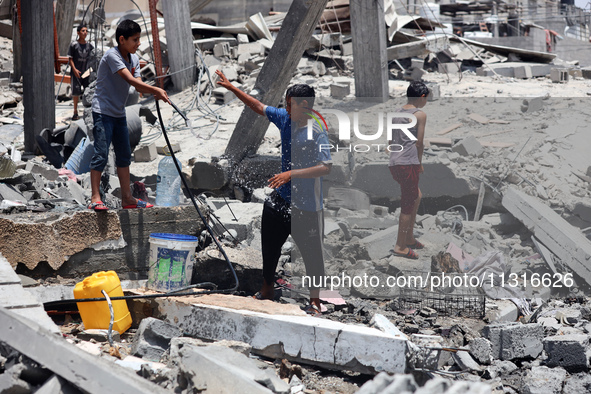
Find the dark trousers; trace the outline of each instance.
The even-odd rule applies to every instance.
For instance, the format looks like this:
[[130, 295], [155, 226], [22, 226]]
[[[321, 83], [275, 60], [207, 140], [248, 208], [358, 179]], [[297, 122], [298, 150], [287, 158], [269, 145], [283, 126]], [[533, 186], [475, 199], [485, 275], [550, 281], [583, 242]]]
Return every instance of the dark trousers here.
[[281, 249], [287, 238], [291, 234], [302, 256], [306, 269], [306, 274], [312, 278], [312, 283], [319, 284], [324, 276], [324, 265], [322, 244], [323, 230], [323, 220], [322, 211], [312, 212], [299, 210], [291, 207], [291, 214], [282, 206], [266, 201], [263, 210], [261, 227], [263, 266], [263, 276], [267, 284], [274, 284], [274, 278], [279, 258], [281, 254]]

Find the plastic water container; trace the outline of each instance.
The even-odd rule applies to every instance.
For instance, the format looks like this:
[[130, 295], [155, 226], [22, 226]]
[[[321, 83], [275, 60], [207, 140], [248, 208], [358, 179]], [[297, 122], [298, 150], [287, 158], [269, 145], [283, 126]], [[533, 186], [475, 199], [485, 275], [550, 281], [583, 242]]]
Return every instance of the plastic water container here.
[[[86, 278], [81, 282], [77, 283], [74, 289], [74, 295], [75, 299], [104, 297], [101, 291], [105, 290], [109, 297], [118, 297], [124, 295], [121, 287], [119, 278], [115, 271], [102, 271], [93, 274], [92, 276]], [[87, 302], [77, 303], [80, 314], [86, 329], [108, 329], [110, 321], [110, 311], [107, 301], [98, 301], [96, 302]], [[114, 316], [113, 330], [122, 333], [129, 329], [132, 323], [132, 319], [125, 300], [112, 301]]]
[[65, 164], [65, 168], [72, 171], [78, 175], [84, 173], [90, 172], [90, 165], [92, 157], [94, 154], [94, 147], [92, 142], [84, 136], [80, 141], [70, 156], [68, 160]]
[[195, 259], [194, 253], [195, 249], [198, 244], [198, 238], [194, 236], [164, 233], [151, 233], [149, 240], [150, 246], [149, 265], [148, 282], [147, 287], [154, 290], [163, 291], [175, 290], [190, 285]]
[[[156, 192], [156, 205], [161, 206], [170, 207], [179, 205], [181, 189], [181, 178], [174, 163], [172, 156], [168, 154], [163, 158], [161, 159], [158, 168]], [[180, 161], [176, 160], [180, 168], [182, 168]]]

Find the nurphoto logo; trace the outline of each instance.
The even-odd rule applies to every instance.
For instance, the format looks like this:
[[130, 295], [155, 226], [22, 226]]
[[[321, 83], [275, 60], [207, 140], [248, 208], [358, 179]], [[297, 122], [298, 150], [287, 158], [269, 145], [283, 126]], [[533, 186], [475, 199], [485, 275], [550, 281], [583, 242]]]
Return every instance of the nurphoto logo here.
[[[371, 130], [366, 127], [360, 126], [360, 116], [359, 112], [353, 112], [351, 122], [350, 115], [340, 110], [332, 109], [322, 109], [323, 114], [330, 114], [336, 116], [338, 124], [338, 139], [345, 145], [320, 144], [318, 149], [333, 149], [337, 151], [346, 150], [350, 152], [367, 152], [373, 149], [378, 151], [399, 152], [403, 150], [403, 146], [399, 144], [389, 144], [393, 139], [393, 131], [400, 131], [406, 135], [406, 137], [412, 141], [418, 141], [409, 129], [413, 128], [417, 124], [417, 120], [414, 114], [409, 113], [389, 112], [386, 113], [382, 112], [377, 112], [377, 131]], [[327, 123], [323, 115], [314, 110], [310, 109], [311, 113], [307, 113], [310, 117], [307, 124], [307, 137], [309, 141], [314, 138], [313, 128], [315, 122], [322, 128], [328, 130]], [[352, 134], [351, 129], [356, 139], [364, 141], [377, 141], [382, 138], [385, 130], [388, 144], [380, 143], [366, 144], [368, 143], [356, 144], [351, 143]], [[374, 119], [375, 115], [371, 113], [367, 113], [368, 119]], [[409, 122], [404, 122], [404, 120], [409, 120]]]

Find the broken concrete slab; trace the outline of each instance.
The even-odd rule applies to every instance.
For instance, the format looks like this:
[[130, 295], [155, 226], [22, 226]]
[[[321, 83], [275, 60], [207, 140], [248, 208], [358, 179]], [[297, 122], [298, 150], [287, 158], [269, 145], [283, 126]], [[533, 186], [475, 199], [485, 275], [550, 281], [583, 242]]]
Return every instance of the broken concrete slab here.
[[141, 357], [150, 361], [159, 361], [163, 354], [169, 347], [170, 342], [172, 338], [182, 336], [183, 332], [176, 326], [158, 319], [148, 317], [142, 320], [134, 337], [131, 349], [132, 355]]
[[261, 368], [265, 365], [231, 349], [218, 346], [196, 346], [185, 342], [178, 351], [179, 358], [177, 362], [181, 369], [190, 380], [190, 384], [195, 389], [201, 389], [205, 388], [209, 391], [220, 393], [290, 393], [289, 385], [278, 377], [272, 368]]
[[225, 204], [213, 213], [219, 220], [227, 230], [236, 230], [236, 239], [239, 241], [252, 240], [253, 236], [253, 224], [260, 221], [261, 216], [262, 216], [263, 204], [257, 203], [234, 203], [230, 206]]
[[485, 365], [490, 365], [492, 361], [492, 346], [490, 341], [485, 338], [473, 338], [469, 344], [470, 354], [475, 358], [478, 363]]
[[550, 367], [561, 367], [570, 373], [585, 372], [589, 370], [589, 358], [591, 354], [589, 347], [589, 337], [586, 335], [558, 335], [544, 338], [544, 349], [549, 356], [545, 363]]
[[26, 356], [43, 365], [71, 383], [87, 392], [99, 394], [105, 393], [122, 394], [166, 393], [166, 390], [142, 378], [136, 374], [104, 359], [93, 356], [71, 344], [62, 337], [54, 334], [35, 323], [23, 318], [8, 310], [0, 307], [0, 319], [3, 323], [0, 327], [0, 338], [10, 338], [10, 346]]
[[27, 202], [28, 199], [22, 194], [13, 186], [5, 183], [0, 183], [0, 201], [3, 200]]
[[32, 173], [40, 174], [46, 179], [50, 181], [54, 181], [58, 179], [59, 174], [58, 170], [52, 166], [46, 165], [38, 162], [32, 161], [28, 161], [25, 170]]
[[345, 188], [331, 187], [328, 192], [327, 200], [326, 204], [327, 208], [332, 208], [337, 209], [342, 208], [356, 211], [365, 210], [369, 210], [370, 204], [370, 198], [368, 194], [360, 190], [349, 188]]
[[242, 310], [236, 310], [220, 307], [192, 304], [178, 300], [157, 299], [160, 310], [166, 314], [166, 321], [177, 321], [180, 328], [189, 335], [212, 340], [228, 339], [249, 343], [253, 348], [253, 353], [272, 358], [287, 358], [293, 361], [316, 365], [331, 369], [343, 369], [374, 374], [380, 371], [395, 373], [403, 372], [406, 367], [406, 340], [392, 336], [372, 328], [348, 325], [333, 321], [305, 316], [272, 315]]
[[549, 207], [537, 199], [522, 192], [510, 186], [505, 192], [501, 203], [515, 218], [519, 220], [549, 249], [577, 275], [591, 285], [591, 277], [591, 243], [578, 228], [575, 228]]

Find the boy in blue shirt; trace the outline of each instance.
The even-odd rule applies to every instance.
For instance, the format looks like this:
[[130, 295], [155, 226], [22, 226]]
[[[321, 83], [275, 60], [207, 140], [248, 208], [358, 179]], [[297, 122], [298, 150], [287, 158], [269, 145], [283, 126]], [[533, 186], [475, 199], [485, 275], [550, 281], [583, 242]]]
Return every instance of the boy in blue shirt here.
[[130, 175], [129, 166], [131, 162], [131, 151], [125, 111], [125, 105], [130, 84], [139, 92], [153, 95], [155, 99], [164, 101], [170, 104], [167, 94], [164, 90], [147, 84], [141, 81], [139, 59], [135, 53], [140, 44], [141, 27], [135, 22], [130, 20], [125, 20], [118, 24], [116, 31], [118, 46], [107, 50], [101, 60], [98, 68], [96, 89], [92, 102], [92, 112], [94, 123], [94, 154], [91, 161], [91, 203], [87, 208], [97, 210], [107, 210], [108, 208], [101, 200], [99, 191], [102, 172], [107, 164], [109, 148], [112, 141], [115, 153], [117, 172], [121, 187], [123, 209], [134, 208], [148, 208], [154, 206], [132, 196], [130, 188]]
[[219, 77], [218, 84], [233, 92], [238, 98], [259, 115], [264, 115], [279, 128], [281, 136], [281, 152], [282, 172], [269, 179], [269, 186], [275, 190], [264, 203], [261, 227], [263, 265], [263, 283], [260, 292], [254, 297], [260, 299], [274, 299], [274, 277], [282, 246], [291, 233], [304, 261], [307, 275], [310, 279], [310, 304], [305, 310], [312, 315], [320, 315], [320, 303], [319, 294], [324, 276], [324, 266], [322, 246], [323, 224], [322, 177], [330, 172], [332, 163], [329, 149], [322, 149], [329, 146], [327, 131], [314, 121], [310, 139], [308, 135], [308, 122], [315, 98], [314, 89], [308, 85], [300, 84], [291, 86], [286, 93], [286, 109], [281, 109], [265, 105], [253, 97], [233, 86], [219, 69], [216, 73]]

